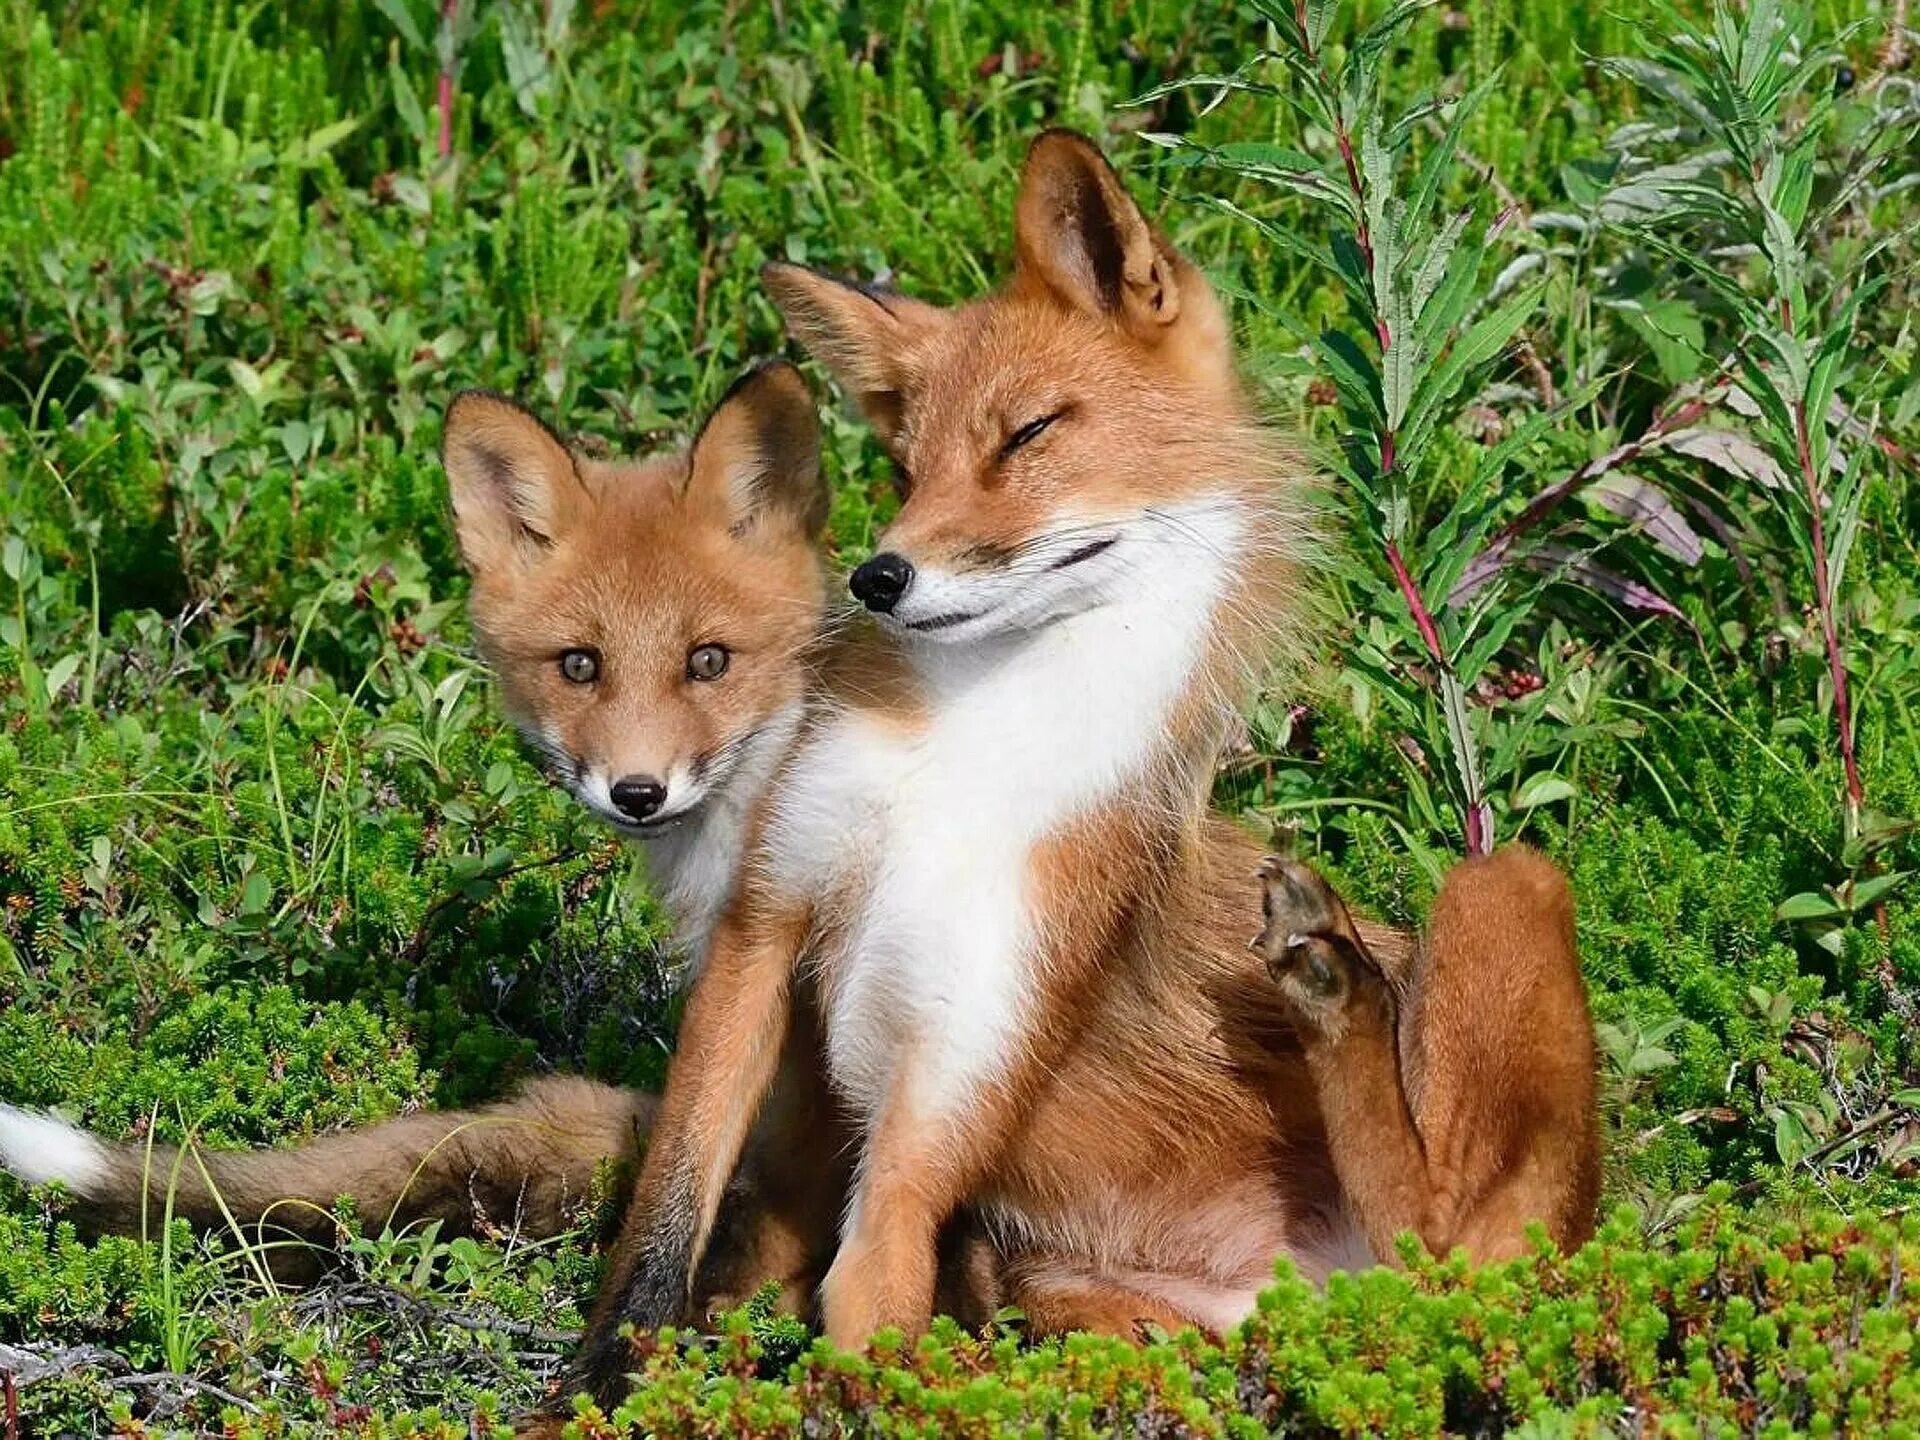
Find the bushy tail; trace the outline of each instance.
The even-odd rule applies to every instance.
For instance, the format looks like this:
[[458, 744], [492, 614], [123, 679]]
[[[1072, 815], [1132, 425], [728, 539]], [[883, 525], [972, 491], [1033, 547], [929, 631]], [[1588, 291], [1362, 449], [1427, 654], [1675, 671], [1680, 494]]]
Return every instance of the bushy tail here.
[[[473, 1110], [415, 1114], [283, 1149], [232, 1152], [104, 1141], [50, 1115], [0, 1105], [0, 1167], [32, 1185], [59, 1181], [75, 1196], [75, 1220], [97, 1231], [127, 1234], [158, 1229], [169, 1210], [200, 1228], [283, 1239], [289, 1234], [325, 1246], [333, 1239], [332, 1209], [343, 1196], [352, 1199], [357, 1216], [370, 1231], [439, 1218], [453, 1234], [494, 1226], [542, 1239], [566, 1227], [602, 1163], [634, 1160], [652, 1122], [655, 1097], [576, 1078], [554, 1077], [536, 1081], [512, 1099]], [[288, 1277], [312, 1265], [284, 1247], [273, 1247], [288, 1260], [274, 1267]]]

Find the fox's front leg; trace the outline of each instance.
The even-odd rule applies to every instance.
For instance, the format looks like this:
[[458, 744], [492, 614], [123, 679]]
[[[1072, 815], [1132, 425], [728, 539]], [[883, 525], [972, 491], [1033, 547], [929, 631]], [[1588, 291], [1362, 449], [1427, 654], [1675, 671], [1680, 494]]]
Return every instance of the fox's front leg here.
[[1002, 1098], [984, 1100], [959, 1113], [934, 1114], [916, 1101], [911, 1078], [898, 1079], [870, 1136], [856, 1177], [838, 1252], [821, 1286], [822, 1317], [828, 1338], [844, 1348], [858, 1348], [877, 1330], [891, 1326], [912, 1335], [924, 1330], [933, 1316], [940, 1228], [968, 1199], [1001, 1150], [1014, 1117], [1010, 1103]]
[[778, 1072], [760, 1111], [697, 1274], [693, 1315], [708, 1316], [744, 1305], [770, 1283], [778, 1284], [777, 1309], [786, 1314], [810, 1318], [815, 1312], [818, 1286], [837, 1244], [839, 1224], [850, 1188], [857, 1137], [828, 1083], [823, 1039], [812, 998], [797, 991], [789, 1010], [792, 1019]]
[[689, 998], [668, 1080], [635, 1193], [573, 1371], [573, 1379], [605, 1402], [619, 1397], [631, 1351], [618, 1332], [624, 1323], [650, 1329], [682, 1320], [690, 1301], [690, 1287], [727, 1184], [777, 1066], [791, 1017], [793, 969], [808, 923], [804, 908], [759, 903], [749, 897], [739, 899], [714, 929], [702, 970]]

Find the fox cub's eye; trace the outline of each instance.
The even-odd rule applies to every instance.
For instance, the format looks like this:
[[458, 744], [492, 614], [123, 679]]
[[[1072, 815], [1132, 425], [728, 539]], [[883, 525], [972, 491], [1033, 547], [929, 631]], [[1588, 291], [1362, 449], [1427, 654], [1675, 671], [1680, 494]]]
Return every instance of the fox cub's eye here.
[[687, 674], [690, 679], [708, 681], [720, 678], [727, 670], [730, 660], [730, 652], [719, 644], [703, 644], [693, 649], [689, 654], [687, 662]]
[[1019, 427], [1001, 445], [998, 458], [1004, 460], [1020, 449], [1036, 440], [1067, 413], [1067, 409], [1063, 408], [1033, 420]]
[[591, 683], [597, 679], [599, 667], [599, 659], [593, 651], [582, 649], [573, 649], [562, 653], [559, 662], [559, 667], [564, 678], [571, 683], [583, 685]]

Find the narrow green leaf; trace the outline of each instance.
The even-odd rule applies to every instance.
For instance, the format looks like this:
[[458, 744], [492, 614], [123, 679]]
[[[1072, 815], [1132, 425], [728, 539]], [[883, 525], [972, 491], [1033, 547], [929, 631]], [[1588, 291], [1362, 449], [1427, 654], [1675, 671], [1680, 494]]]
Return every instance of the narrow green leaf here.
[[1442, 412], [1474, 371], [1501, 353], [1528, 317], [1536, 310], [1543, 289], [1536, 285], [1520, 290], [1472, 326], [1447, 353], [1444, 359], [1421, 381], [1410, 408], [1407, 449], [1418, 449], [1438, 422]]
[[1456, 250], [1449, 259], [1443, 276], [1424, 304], [1418, 307], [1415, 323], [1415, 341], [1423, 356], [1431, 356], [1441, 348], [1468, 311], [1477, 293], [1479, 272], [1486, 249], [1484, 237], [1477, 236]]
[[389, 71], [396, 111], [417, 145], [425, 147], [429, 135], [428, 124], [417, 93], [408, 74], [397, 58], [390, 62]]
[[1369, 428], [1377, 428], [1383, 416], [1378, 374], [1372, 363], [1351, 337], [1340, 331], [1326, 331], [1314, 341], [1314, 348], [1322, 363], [1322, 368], [1345, 402]]
[[1833, 595], [1845, 599], [1845, 583], [1848, 564], [1859, 530], [1867, 488], [1864, 465], [1869, 446], [1864, 443], [1855, 446], [1846, 473], [1834, 496], [1831, 537], [1828, 549], [1828, 584]]
[[1421, 225], [1437, 200], [1451, 171], [1463, 129], [1501, 78], [1505, 67], [1497, 67], [1481, 83], [1473, 87], [1451, 107], [1439, 141], [1428, 152], [1422, 161], [1407, 206], [1408, 223], [1415, 226]]
[[1865, 878], [1851, 884], [1848, 898], [1852, 909], [1857, 912], [1868, 909], [1910, 877], [1910, 872], [1893, 872]]
[[426, 48], [424, 37], [404, 0], [375, 0], [375, 5], [400, 34], [410, 48], [417, 50]]

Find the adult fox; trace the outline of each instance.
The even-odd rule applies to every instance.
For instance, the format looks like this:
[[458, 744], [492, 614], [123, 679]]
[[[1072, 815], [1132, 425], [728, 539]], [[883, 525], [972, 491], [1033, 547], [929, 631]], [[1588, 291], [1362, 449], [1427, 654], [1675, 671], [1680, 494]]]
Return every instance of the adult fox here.
[[[1275, 645], [1297, 636], [1298, 555], [1309, 529], [1300, 463], [1257, 424], [1235, 380], [1227, 321], [1205, 278], [1150, 225], [1092, 144], [1055, 130], [1031, 147], [1017, 203], [1014, 277], [989, 296], [950, 310], [778, 264], [764, 278], [794, 332], [854, 395], [898, 463], [903, 505], [851, 586], [878, 621], [835, 647], [749, 835], [748, 859], [712, 928], [615, 1266], [590, 1327], [581, 1373], [608, 1388], [626, 1362], [618, 1322], [658, 1325], [682, 1314], [707, 1233], [808, 981], [831, 1081], [860, 1133], [852, 1194], [820, 1300], [828, 1335], [855, 1344], [880, 1326], [921, 1327], [933, 1307], [937, 1231], [965, 1203], [984, 1213], [1037, 1328], [1228, 1325], [1245, 1314], [1279, 1253], [1313, 1274], [1375, 1258], [1403, 1220], [1439, 1246], [1470, 1236], [1484, 1255], [1520, 1246], [1518, 1225], [1479, 1226], [1478, 1211], [1511, 1174], [1525, 1178], [1510, 1213], [1540, 1218], [1565, 1243], [1590, 1229], [1598, 1178], [1592, 1041], [1563, 882], [1537, 857], [1518, 851], [1463, 867], [1441, 909], [1440, 946], [1409, 956], [1384, 933], [1368, 945], [1334, 907], [1301, 889], [1306, 926], [1269, 941], [1279, 985], [1247, 953], [1246, 880], [1262, 859], [1252, 840], [1207, 809], [1213, 763], [1236, 703]], [[1419, 1140], [1423, 1165], [1376, 1141], [1383, 1106]], [[1409, 1004], [1364, 980], [1370, 951], [1408, 985]], [[1348, 1017], [1353, 996], [1382, 1023]]]

